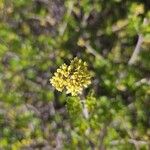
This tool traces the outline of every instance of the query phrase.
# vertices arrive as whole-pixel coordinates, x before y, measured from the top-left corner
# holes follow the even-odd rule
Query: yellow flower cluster
[[[91,75],[89,71],[88,70],[88,66],[86,62],[84,62],[80,59],[76,57],[71,61],[71,62],[69,66],[65,64],[64,64],[59,68],[57,70],[54,74],[54,76],[50,79],[50,83],[59,91],[67,90],[66,91],[67,94],[71,93],[73,97],[74,96],[80,94],[81,94],[84,87],[86,88],[91,82]]]

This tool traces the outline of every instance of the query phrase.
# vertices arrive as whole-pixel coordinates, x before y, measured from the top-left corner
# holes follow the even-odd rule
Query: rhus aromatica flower
[[[50,83],[59,91],[61,91],[65,90],[67,94],[70,93],[74,96],[82,93],[83,88],[86,88],[91,82],[91,74],[88,70],[88,66],[86,62],[84,62],[80,59],[76,57],[71,61],[70,65],[62,64],[64,65],[60,66],[54,74],[54,76],[50,79]]]

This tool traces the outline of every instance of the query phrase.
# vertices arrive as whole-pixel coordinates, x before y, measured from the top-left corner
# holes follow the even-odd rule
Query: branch
[[[143,36],[140,34],[139,34],[137,43],[133,53],[128,63],[130,65],[134,64],[136,62],[138,55],[140,51],[141,45],[143,41]]]
[[[41,115],[41,114],[39,110],[37,108],[30,104],[25,104],[26,107],[29,111],[33,111],[39,118]]]
[[[95,56],[97,59],[104,60],[104,58],[96,51],[92,48],[88,42],[86,42],[85,45],[87,52]]]
[[[140,53],[142,42],[143,44],[143,35],[141,34],[139,34],[137,43],[132,55],[128,63],[130,65],[134,64],[136,61],[139,53]],[[146,25],[148,22],[146,18],[144,18],[143,23],[143,25]]]
[[[137,143],[139,145],[146,145],[150,144],[150,142],[146,141],[139,140],[129,139],[127,141],[128,142],[132,144]],[[112,145],[125,144],[126,143],[126,140],[114,140],[110,142],[110,145]]]
[[[101,130],[99,135],[99,139],[100,143],[99,141],[99,147],[98,145],[99,148],[97,149],[101,150],[105,150],[104,141],[105,138],[107,134],[108,130],[108,128],[111,124],[111,120],[109,120],[103,124],[105,125],[104,126]]]
[[[66,16],[66,20],[61,26],[59,31],[61,36],[65,33],[68,23],[67,19],[68,20],[69,20],[69,16],[70,17],[73,10],[74,4],[74,2],[72,1],[68,4],[69,6],[69,7],[66,13],[67,15]]]
[[[80,95],[79,94],[82,104],[82,113],[85,119],[88,120],[89,118],[89,114],[88,109],[86,103],[86,99],[83,93]],[[86,134],[88,136],[90,132],[90,128],[87,128],[85,132],[85,136]]]
[[[85,100],[82,100],[83,104],[83,107],[82,111],[85,118],[88,119],[89,117],[88,109],[85,102],[87,100],[83,99]]]

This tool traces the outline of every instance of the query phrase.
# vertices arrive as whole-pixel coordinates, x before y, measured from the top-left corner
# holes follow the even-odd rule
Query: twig
[[[136,82],[135,85],[138,86],[142,85],[143,84],[150,85],[150,78],[142,78],[142,79]]]
[[[37,108],[30,104],[25,104],[26,108],[31,111],[33,111],[39,118],[41,115],[41,114],[39,110]]]
[[[132,144],[136,143],[135,142],[139,144],[137,145],[146,145],[150,144],[150,142],[146,141],[139,140],[129,139],[127,141]],[[110,145],[116,145],[120,144],[124,144],[127,142],[124,140],[114,140],[110,142]]]
[[[114,32],[118,32],[124,29],[129,23],[130,22],[126,20],[124,23],[119,26],[115,25],[112,26],[112,31]]]
[[[89,114],[88,109],[86,105],[86,100],[84,95],[83,92],[80,96],[80,99],[82,103],[82,112],[85,119],[88,120],[89,118]],[[85,132],[85,135],[88,136],[90,132],[90,128],[87,128]]]
[[[82,100],[83,104],[83,110],[82,111],[85,118],[88,119],[89,117],[89,115],[87,107],[85,103],[86,100],[84,100],[86,99]]]
[[[134,64],[136,62],[138,55],[140,51],[141,45],[143,41],[143,38],[142,34],[139,34],[137,43],[133,53],[128,63],[130,65]]]
[[[104,150],[105,148],[103,143],[104,139],[107,134],[107,130],[109,125],[110,125],[111,121],[110,120],[106,122],[105,122],[104,126],[100,132],[99,139],[100,137],[99,150]]]
[[[82,111],[83,115],[85,118],[86,119],[90,118],[89,117],[88,109],[86,105],[86,100],[84,94],[83,94],[79,96],[81,97],[80,98],[82,103]]]
[[[86,42],[85,45],[87,52],[91,53],[92,54],[98,59],[104,60],[104,58],[97,52],[90,46],[88,42]]]
[[[122,122],[125,122],[121,119],[122,124],[130,138],[131,138],[129,142],[133,144],[134,145],[136,150],[140,150],[140,147],[132,131],[130,131],[130,128],[129,130],[125,123]]]
[[[136,46],[130,59],[129,60],[128,64],[131,65],[135,63],[137,59],[139,53],[140,53],[142,42],[143,44],[143,35],[141,34],[138,35],[138,40]],[[146,25],[147,23],[147,19],[145,18],[144,17],[143,25]]]
[[[66,20],[68,20],[64,22],[61,26],[60,31],[59,31],[61,36],[64,34],[67,27],[69,18],[71,15],[73,9],[74,3],[75,2],[71,1],[68,9],[66,15],[67,13]]]

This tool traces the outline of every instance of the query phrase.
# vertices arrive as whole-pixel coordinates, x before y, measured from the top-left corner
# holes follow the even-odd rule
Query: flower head
[[[54,74],[54,76],[50,79],[50,83],[59,91],[61,91],[65,90],[67,94],[70,93],[74,96],[82,93],[83,88],[86,88],[91,82],[91,76],[90,72],[89,72],[87,67],[88,67],[87,63],[82,61],[82,60],[76,57],[71,61],[71,62],[69,66],[65,64],[64,64],[59,68],[57,70]]]

